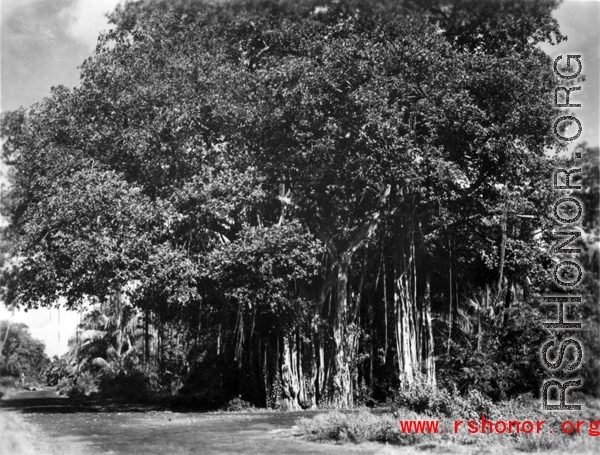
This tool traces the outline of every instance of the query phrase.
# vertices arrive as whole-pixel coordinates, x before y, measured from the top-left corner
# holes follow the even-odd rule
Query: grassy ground
[[[396,417],[387,409],[340,412],[309,411],[295,412],[258,411],[201,413],[188,410],[180,412],[149,406],[134,406],[116,402],[109,403],[98,400],[75,400],[58,397],[57,392],[49,390],[20,392],[13,399],[0,401],[0,454],[37,453],[92,455],[101,453],[128,454],[168,453],[177,454],[283,454],[398,455],[451,453],[460,455],[475,454],[503,455],[528,452],[559,454],[577,454],[600,453],[600,437],[588,436],[586,427],[582,434],[569,436],[559,432],[563,420],[600,420],[600,404],[591,400],[582,413],[546,413],[536,410],[537,401],[514,401],[489,408],[490,420],[547,420],[546,428],[555,430],[553,434],[546,432],[528,435],[470,434],[465,430],[453,433],[455,415],[437,417],[445,434],[402,435],[398,427],[398,419],[435,419],[431,414],[398,408]],[[477,416],[464,414],[466,421]]]
[[[0,378],[0,399],[5,399],[10,397],[10,396],[23,391],[29,389],[33,388],[40,389],[44,387],[39,381],[27,381],[23,387],[20,386],[16,377],[5,376]]]
[[[547,421],[540,427],[539,435],[534,431],[530,434],[511,432],[487,434],[471,434],[467,431],[466,422],[471,419],[480,424],[482,419],[474,416],[435,416],[425,413],[420,413],[400,408],[396,410],[396,417],[389,412],[379,412],[363,409],[356,412],[343,412],[335,411],[299,421],[299,429],[306,439],[313,441],[362,444],[366,441],[375,441],[388,444],[383,453],[409,453],[414,449],[418,453],[512,453],[525,452],[579,454],[600,453],[600,436],[593,436],[600,433],[600,408],[597,401],[590,401],[582,412],[541,412],[535,402],[513,402],[497,405],[488,420],[507,422],[513,420]],[[439,428],[437,434],[403,434],[399,429],[399,420],[434,420],[439,420]],[[565,420],[586,422],[580,425],[580,434],[566,434],[561,431],[561,426]],[[454,432],[455,420],[464,420],[465,423],[458,427],[458,432]],[[597,431],[590,431],[590,422],[593,426]]]
[[[23,431],[11,426],[11,432],[31,441],[39,453],[62,455],[94,455],[105,454],[144,455],[153,454],[194,455],[198,454],[209,455],[280,455],[284,454],[305,455],[349,455],[353,454],[376,455],[383,446],[377,443],[370,443],[349,447],[324,444],[301,440],[297,436],[296,422],[299,418],[316,415],[319,411],[279,412],[274,411],[230,412],[176,412],[143,407],[103,406],[99,403],[87,403],[57,396],[49,397],[46,391],[20,392],[13,399],[0,401],[0,413],[16,414],[26,423],[29,430]]]
[[[2,436],[0,439],[0,454],[12,455],[17,454],[28,454],[35,453],[34,447],[29,442],[31,439],[32,430],[26,423],[22,421],[17,414],[2,411],[0,414],[0,433]]]

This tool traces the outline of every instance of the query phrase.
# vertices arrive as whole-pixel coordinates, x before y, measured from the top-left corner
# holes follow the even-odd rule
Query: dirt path
[[[266,412],[246,413],[182,413],[153,410],[149,408],[121,408],[117,405],[105,406],[100,403],[79,403],[60,397],[52,390],[19,393],[0,403],[0,411],[14,421],[23,423],[22,437],[28,438],[24,447],[31,445],[37,453],[76,454],[84,455],[101,454],[320,454],[376,453],[385,447],[377,444],[348,445],[340,446],[308,442],[294,436],[296,419],[314,414],[309,412],[285,413]]]

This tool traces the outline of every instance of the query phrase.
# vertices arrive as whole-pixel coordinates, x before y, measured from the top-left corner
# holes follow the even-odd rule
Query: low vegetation
[[[361,409],[357,412],[344,413],[336,410],[324,414],[320,414],[311,419],[300,419],[299,426],[310,439],[321,441],[329,440],[343,442],[348,441],[356,443],[371,441],[401,443],[419,439],[420,436],[412,435],[404,437],[399,433],[397,419],[391,414],[376,415],[365,409]],[[409,413],[416,419],[417,413]]]
[[[34,453],[34,449],[31,444],[32,429],[13,413],[0,412],[0,433],[2,436],[0,439],[0,454],[23,454]]]
[[[0,377],[0,399],[4,398],[8,396],[18,390],[17,381],[12,377],[6,377],[2,376],[4,377]]]
[[[28,326],[22,323],[12,323],[3,319],[0,323],[0,398],[6,397],[26,387],[39,387],[46,383],[44,372],[49,360],[45,353],[45,346],[43,342],[34,338],[30,333]]]
[[[427,404],[424,399],[425,392],[413,400],[405,401],[405,407],[397,407],[394,403],[384,411],[362,408],[357,411],[341,412],[337,410],[318,415],[311,419],[300,419],[298,424],[303,436],[312,441],[361,443],[367,441],[416,446],[423,450],[442,447],[450,451],[449,446],[477,445],[479,451],[482,446],[503,446],[507,452],[527,452],[554,451],[572,453],[595,453],[600,447],[600,441],[596,432],[590,430],[590,422],[600,419],[600,407],[597,401],[587,400],[584,412],[543,413],[537,409],[537,402],[530,397],[524,397],[495,404],[476,393],[462,399],[448,392],[437,392]],[[485,418],[495,422],[501,420],[505,421],[546,420],[539,435],[535,431],[530,434],[512,432],[512,433],[470,434],[463,425],[454,433],[455,421],[473,419],[480,424],[481,414],[476,414],[486,407]],[[439,420],[439,432],[432,434],[401,433],[399,425],[399,421]],[[585,421],[580,434],[566,434],[559,430],[565,420]],[[399,401],[405,400],[407,396],[401,395]],[[548,432],[552,427],[553,433]]]
[[[255,409],[253,404],[238,397],[231,400],[222,408],[224,411],[231,412],[238,412],[250,410]]]
[[[450,391],[426,381],[420,380],[411,385],[406,389],[401,389],[395,392],[388,402],[393,411],[401,409],[432,417],[446,417],[477,418],[484,414],[493,419],[499,415],[499,408],[494,402],[477,390],[473,389],[463,396],[455,388]]]

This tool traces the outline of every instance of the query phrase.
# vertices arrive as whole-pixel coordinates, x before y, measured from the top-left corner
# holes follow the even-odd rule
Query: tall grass
[[[333,411],[318,415],[311,419],[301,419],[298,424],[301,430],[313,440],[324,441],[329,440],[341,442],[349,442],[358,443],[366,441],[374,441],[401,444],[408,444],[415,443],[422,439],[424,435],[402,435],[398,430],[398,421],[390,414],[377,416],[364,409],[357,413],[351,412],[344,413],[339,411]]]
[[[588,433],[590,420],[599,420],[598,410],[594,408],[587,408],[580,412],[541,412],[538,401],[528,398],[490,405],[493,417],[484,412],[487,420],[508,422],[514,420],[546,421],[538,435],[534,430],[530,435],[523,432],[471,434],[467,431],[466,422],[471,419],[480,424],[481,414],[476,418],[474,413],[489,406],[480,396],[473,396],[469,405],[469,399],[450,407],[437,397],[432,397],[431,402],[432,407],[421,412],[417,412],[406,407],[393,407],[394,414],[390,412],[374,413],[366,409],[345,412],[335,411],[320,414],[311,419],[302,419],[297,423],[304,436],[311,440],[344,443],[360,443],[366,441],[419,446],[423,449],[436,447],[440,450],[461,451],[460,446],[471,446],[480,453],[503,451],[507,453],[530,452],[574,453],[578,455],[592,453],[600,453],[600,437]],[[438,420],[440,431],[436,434],[401,434],[399,427],[399,420],[434,420]],[[572,421],[583,420],[587,421],[580,434],[564,434],[561,430],[561,424],[567,419]],[[456,419],[466,421],[455,434],[454,429]],[[419,407],[423,405],[423,400],[418,397],[417,402]],[[457,415],[454,410],[465,412],[463,416]]]

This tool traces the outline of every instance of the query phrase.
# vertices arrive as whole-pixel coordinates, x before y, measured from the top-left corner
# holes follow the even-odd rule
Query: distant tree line
[[[239,395],[255,404],[294,409],[328,403],[343,407],[381,399],[392,389],[423,381],[466,390],[475,388],[495,399],[537,390],[544,374],[538,352],[545,337],[539,295],[551,288],[549,250],[555,241],[548,209],[557,197],[551,186],[552,169],[565,159],[548,152],[562,149],[552,134],[554,78],[550,59],[536,46],[540,41],[559,42],[564,38],[551,14],[556,1],[301,1],[207,2],[179,0],[124,3],[109,17],[114,28],[100,36],[95,53],[81,65],[81,84],[75,88],[56,87],[41,103],[2,116],[3,158],[10,166],[11,187],[2,207],[10,222],[3,239],[11,248],[2,277],[3,299],[24,306],[53,305],[63,296],[69,309],[83,308],[85,318],[73,340],[69,362],[76,371],[92,371],[112,378],[141,373],[159,389],[200,395],[211,404]],[[591,354],[597,351],[597,259],[591,258],[582,287],[588,302],[580,309],[591,323],[584,333],[591,353],[582,366],[588,390],[597,390],[599,366]],[[580,197],[598,200],[597,162]],[[585,215],[585,232],[598,232],[597,215]],[[599,150],[586,148],[589,166],[593,167]]]
[[[32,337],[26,324],[20,323],[9,323],[11,322],[3,319],[0,323],[0,377],[9,378],[13,381],[19,380],[22,374],[26,381],[37,381],[41,375],[49,360],[45,352],[45,346],[43,342]]]

